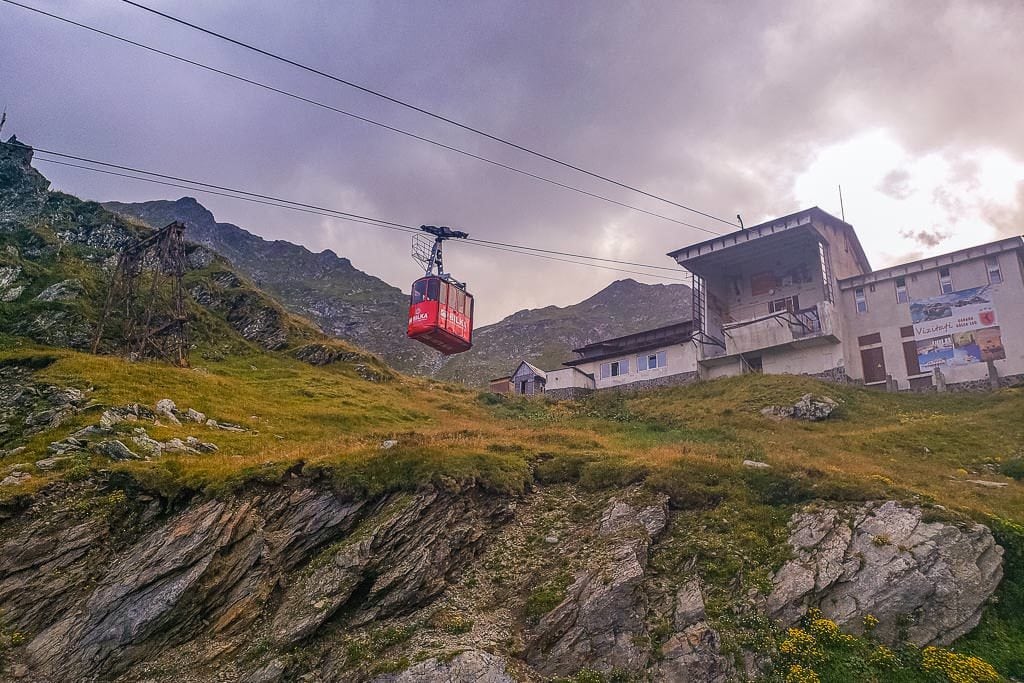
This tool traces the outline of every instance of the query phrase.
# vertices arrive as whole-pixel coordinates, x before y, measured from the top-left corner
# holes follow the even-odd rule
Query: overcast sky
[[[149,0],[154,6],[711,214],[731,218],[740,213],[748,225],[814,205],[839,215],[838,185],[842,183],[847,220],[855,225],[874,268],[1024,232],[1024,4],[1023,0],[791,2],[519,2],[281,2],[241,0],[196,3]],[[13,133],[30,144],[408,223],[441,223],[465,229],[475,237],[672,266],[665,253],[709,235],[521,176],[73,28],[0,3],[0,105],[9,112],[4,138]],[[23,0],[31,4],[582,188],[719,231],[725,226],[556,166],[174,24],[113,0]],[[330,248],[362,269],[404,289],[419,274],[403,234],[40,163],[55,187],[90,199],[136,201],[194,195],[219,218],[271,239],[287,239],[317,251]],[[446,265],[476,293],[479,322],[492,322],[516,310],[578,301],[623,275],[464,245],[452,245]]]

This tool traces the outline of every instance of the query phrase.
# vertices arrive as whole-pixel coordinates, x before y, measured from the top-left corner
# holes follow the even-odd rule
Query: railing
[[[794,341],[822,336],[833,335],[833,326],[831,321],[832,304],[828,302],[820,302],[813,307],[793,311],[784,310],[747,320],[723,324],[721,330],[726,342],[726,355],[746,353],[789,343]]]

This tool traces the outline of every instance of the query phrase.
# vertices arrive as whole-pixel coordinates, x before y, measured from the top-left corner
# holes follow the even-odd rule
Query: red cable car
[[[426,265],[426,275],[413,283],[411,295],[407,336],[447,355],[468,351],[472,345],[473,296],[468,292],[464,283],[459,282],[443,271],[442,254],[442,243],[449,238],[468,238],[467,233],[446,227],[421,226],[421,230],[436,236],[432,244],[422,238],[413,242],[413,255],[416,260]]]

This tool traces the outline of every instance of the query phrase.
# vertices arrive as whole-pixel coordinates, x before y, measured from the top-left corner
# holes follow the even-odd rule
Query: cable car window
[[[458,304],[457,309],[459,313],[465,315],[466,309],[466,299],[465,292],[460,289],[458,292]]]
[[[427,285],[428,283],[427,296],[427,300],[434,301],[439,301],[439,281],[436,279],[429,279]]]
[[[412,292],[411,303],[416,304],[421,302],[426,298],[428,282],[424,280],[420,280],[415,283]]]
[[[449,286],[446,282],[440,281],[438,282],[439,288],[439,295],[437,299],[441,304],[447,305],[448,293]]]

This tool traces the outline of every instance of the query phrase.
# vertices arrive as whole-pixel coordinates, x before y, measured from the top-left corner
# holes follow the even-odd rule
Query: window
[[[662,351],[651,354],[637,356],[637,370],[642,371],[660,368],[667,366],[666,352]]]
[[[900,277],[895,279],[895,285],[896,299],[898,303],[907,303],[909,300],[905,278]]]
[[[799,304],[798,295],[775,300],[769,302],[768,307],[769,314],[771,314],[788,311],[795,311],[799,309]]]
[[[948,268],[941,268],[939,272],[940,289],[943,294],[953,293],[953,286],[951,278],[950,269]]]
[[[427,287],[428,281],[424,280],[419,280],[414,285],[411,296],[411,304],[415,305],[425,300],[427,292]]]
[[[866,313],[868,309],[863,287],[854,288],[854,294],[856,310],[859,313]]]
[[[1003,280],[997,256],[990,256],[986,258],[986,267],[988,275],[989,284],[1000,284]]]
[[[823,242],[819,242],[819,257],[821,270],[823,281],[825,297],[830,303],[834,303],[831,262],[829,249]],[[846,240],[847,254],[849,250],[849,242],[847,236]]]
[[[601,378],[603,379],[628,374],[629,370],[628,365],[628,360],[623,360],[602,364],[601,367]]]

